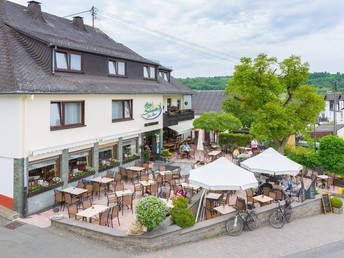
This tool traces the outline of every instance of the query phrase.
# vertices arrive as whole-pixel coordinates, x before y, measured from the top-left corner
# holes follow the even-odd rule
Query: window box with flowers
[[[115,167],[119,166],[120,162],[118,160],[114,159],[110,159],[106,160],[107,161],[101,163],[100,165],[99,163],[99,172],[105,171],[106,170],[111,169]]]
[[[33,185],[28,187],[28,195],[26,196],[30,197],[35,196],[44,192],[54,189],[63,185],[61,178],[57,177],[55,177],[51,179],[50,182],[45,181],[40,185]]]
[[[71,183],[95,174],[95,171],[93,167],[86,166],[85,170],[76,172],[72,174],[69,175],[68,183]]]
[[[123,158],[123,163],[128,163],[135,160],[139,159],[141,157],[137,154],[130,154],[132,155],[128,155],[128,156]]]

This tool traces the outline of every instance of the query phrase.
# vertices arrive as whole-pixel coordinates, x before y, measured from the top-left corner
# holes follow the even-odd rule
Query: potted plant
[[[172,153],[168,150],[170,149],[163,149],[161,152],[161,156],[164,157],[168,157],[172,156]]]
[[[332,197],[330,200],[333,210],[334,213],[338,214],[342,214],[343,212],[343,202],[341,198],[337,197]]]
[[[143,226],[147,227],[147,230],[150,231],[159,226],[163,223],[162,222],[166,216],[166,205],[165,203],[154,196],[148,196],[143,198],[138,202],[138,203],[136,207],[136,216],[137,218]]]

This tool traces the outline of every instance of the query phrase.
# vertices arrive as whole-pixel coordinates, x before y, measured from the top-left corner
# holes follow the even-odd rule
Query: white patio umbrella
[[[198,133],[198,138],[196,150],[199,152],[199,159],[201,159],[201,152],[204,151],[203,142],[203,130],[199,130]]]
[[[244,168],[251,172],[262,173],[273,175],[285,175],[283,174],[296,175],[301,171],[303,167],[299,164],[291,160],[277,151],[270,147],[266,150],[261,153],[242,162],[241,162],[240,166]]]

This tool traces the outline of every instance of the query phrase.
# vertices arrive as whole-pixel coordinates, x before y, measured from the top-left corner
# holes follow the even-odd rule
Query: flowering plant
[[[63,182],[62,181],[62,179],[58,177],[53,177],[50,182],[50,183],[54,184]]]
[[[83,171],[92,172],[96,170],[92,167],[88,166],[85,167],[87,168]]]
[[[55,207],[52,209],[54,213],[57,213],[61,210],[57,207]]]

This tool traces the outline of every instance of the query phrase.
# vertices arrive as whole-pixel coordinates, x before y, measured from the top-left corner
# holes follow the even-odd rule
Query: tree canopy
[[[222,113],[212,112],[206,112],[208,113],[204,113],[199,117],[194,120],[193,125],[195,128],[202,129],[210,131],[215,131],[222,132],[226,130],[236,130],[241,128],[242,126],[240,120],[233,115],[229,113],[221,112]]]
[[[232,78],[229,82],[226,92],[229,96],[225,103],[231,103],[227,106],[231,107],[236,105],[240,107],[238,116],[241,120],[246,112],[251,126],[249,131],[257,140],[263,140],[267,138],[273,141],[278,148],[280,152],[284,152],[284,147],[290,135],[296,132],[300,132],[304,133],[309,126],[315,122],[320,111],[324,109],[325,104],[322,96],[317,94],[315,88],[306,84],[309,74],[309,67],[308,63],[302,63],[301,58],[293,55],[279,63],[277,59],[273,57],[269,57],[265,54],[260,54],[254,60],[245,57],[241,59],[241,64],[237,65]]]

